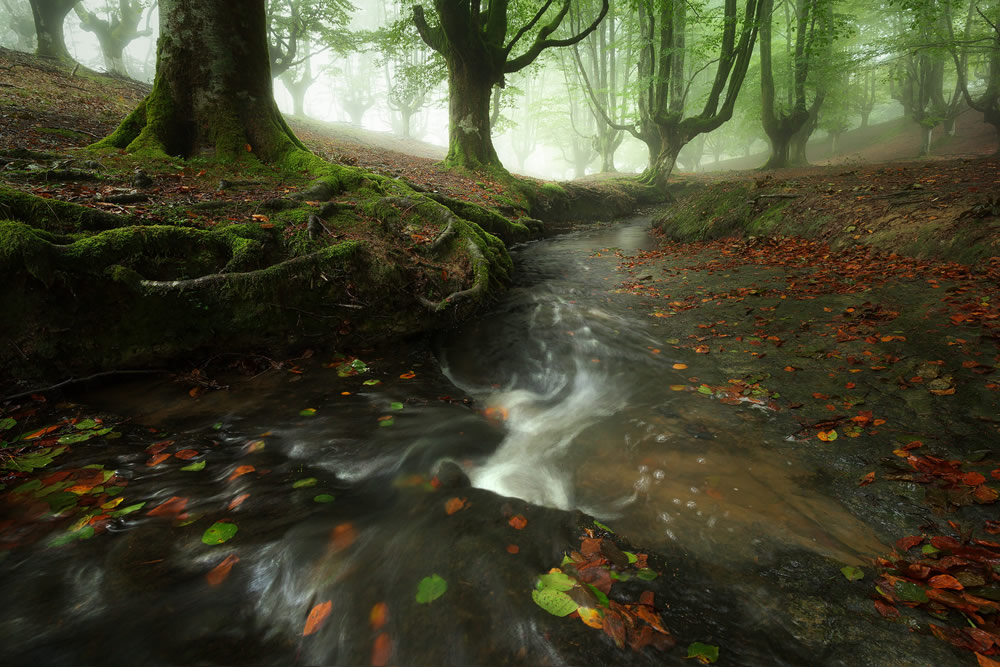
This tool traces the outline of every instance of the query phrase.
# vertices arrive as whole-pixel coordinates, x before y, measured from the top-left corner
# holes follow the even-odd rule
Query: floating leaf
[[[557,571],[538,576],[537,588],[549,588],[560,591],[568,591],[576,586],[577,580],[562,572]]]
[[[73,444],[86,441],[94,437],[95,433],[91,432],[82,432],[78,433],[73,433],[62,436],[57,440],[61,444]]]
[[[831,442],[837,439],[838,435],[836,430],[832,429],[828,431],[819,431],[817,434],[818,439],[824,442]]]
[[[638,558],[634,553],[627,551],[622,551],[627,558],[629,564],[633,564],[637,562]]]
[[[212,524],[204,533],[202,537],[202,543],[209,545],[214,545],[221,544],[230,540],[238,532],[238,528],[236,524],[226,521],[219,521]]]
[[[393,410],[403,410],[405,405],[401,402],[392,402],[389,407]]]
[[[18,423],[14,418],[7,417],[0,419],[0,431],[4,431],[12,428]]]
[[[313,497],[313,501],[319,503],[329,503],[334,502],[335,498],[333,495],[327,494],[320,494]]]
[[[413,371],[407,371],[409,372],[404,373],[399,376],[402,379],[411,379],[417,376],[416,375]]]
[[[315,408],[307,408],[300,411],[299,414],[301,416],[314,416],[318,410]]]
[[[372,667],[384,667],[390,664],[392,653],[392,642],[389,634],[385,632],[381,632],[376,637],[373,644],[371,663]]]
[[[332,610],[332,601],[328,600],[314,606],[309,612],[302,634],[304,636],[308,636],[317,632],[331,612]]]
[[[532,590],[532,597],[535,603],[550,614],[561,617],[566,616],[577,610],[579,607],[578,603],[565,593],[551,588],[545,588]]]
[[[362,384],[368,386],[374,386],[380,384],[381,384],[381,380],[373,379],[367,379],[369,380],[365,380]]]
[[[174,457],[178,459],[185,460],[189,460],[198,456],[199,452],[193,449],[183,449],[174,453]]]
[[[509,525],[518,530],[522,530],[528,523],[526,518],[522,515],[518,514],[513,517],[508,521]]]
[[[697,389],[698,392],[705,395],[712,395],[713,393],[712,388],[705,384],[701,384]]]
[[[308,477],[295,481],[291,486],[296,489],[302,488],[306,488],[315,486],[318,482],[317,478],[313,477]]]
[[[719,655],[719,646],[709,645],[699,642],[695,642],[688,646],[687,658],[694,658],[705,664],[715,663],[718,659]]]
[[[202,460],[188,465],[181,468],[182,471],[199,471],[204,469],[206,465],[206,460]]]
[[[658,577],[658,573],[651,569],[647,568],[643,568],[638,571],[637,576],[640,580],[651,581]]]
[[[389,427],[394,425],[394,417],[389,416],[379,418],[379,427]]]
[[[840,570],[844,577],[849,581],[857,581],[864,578],[864,573],[862,569],[854,566],[845,566]]]
[[[232,510],[238,507],[246,500],[250,497],[251,493],[245,493],[240,495],[235,498],[228,504],[227,509]]]
[[[227,481],[232,481],[244,475],[255,471],[255,467],[251,465],[240,465],[229,476]]]
[[[371,627],[373,630],[377,631],[384,627],[388,619],[388,605],[384,602],[377,602],[372,608],[370,612],[369,619]]]
[[[240,561],[239,557],[234,554],[230,554],[217,565],[209,572],[205,575],[207,582],[212,586],[218,586],[227,578],[233,566]]]
[[[688,368],[687,364],[681,363],[676,363],[672,365],[672,368],[676,370],[683,370]]]
[[[577,610],[583,623],[595,629],[602,629],[603,625],[603,618],[602,613],[600,610],[593,608],[580,606]]]
[[[445,506],[446,514],[451,515],[463,509],[467,506],[467,498],[462,498],[454,497],[445,502]]]
[[[443,578],[436,574],[424,578],[420,581],[417,588],[416,599],[417,603],[429,603],[441,597],[447,590],[447,583]]]

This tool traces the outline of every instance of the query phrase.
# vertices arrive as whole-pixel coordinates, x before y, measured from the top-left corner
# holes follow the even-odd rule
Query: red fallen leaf
[[[996,490],[984,484],[981,484],[975,488],[973,494],[977,502],[981,504],[989,504],[995,502],[1000,497],[1000,493]]]
[[[636,563],[634,564],[636,568],[641,569],[645,569],[648,567],[647,558],[648,560],[648,555],[644,553],[638,553]]]
[[[1000,468],[998,468],[991,471],[991,477],[994,479],[1000,480]]]
[[[507,553],[511,554],[515,554],[521,551],[521,547],[520,547],[515,544],[508,544],[507,547]]]
[[[357,537],[357,533],[351,522],[346,522],[336,525],[331,532],[329,545],[329,549],[334,552],[343,551],[352,545]]]
[[[707,354],[711,351],[707,345],[700,345],[695,347],[694,352],[701,354]]]
[[[930,574],[931,571],[929,567],[916,563],[908,563],[905,568],[905,574],[909,577],[920,580],[926,579]]]
[[[23,437],[22,440],[30,440],[39,438],[58,429],[62,427],[65,422],[61,422],[58,424],[52,425],[39,430]]]
[[[895,545],[898,550],[902,552],[905,552],[924,541],[924,536],[907,536],[896,541]]]
[[[930,578],[928,582],[933,588],[942,589],[963,590],[964,586],[953,576],[945,574],[941,574]]]
[[[255,471],[255,467],[251,465],[241,465],[236,468],[231,474],[226,481],[232,481],[243,475],[250,473]]]
[[[997,535],[995,534],[1000,534],[1000,520],[985,520],[985,531],[990,534]]]
[[[670,634],[663,624],[660,615],[655,612],[652,608],[645,606],[639,605],[637,606],[632,606],[631,610],[633,614],[644,621],[660,633],[665,634]]]
[[[404,373],[399,376],[402,379],[411,379],[417,376],[416,375],[413,371],[407,371],[409,372]]]
[[[173,454],[176,458],[184,460],[189,460],[197,456],[199,453],[198,451],[191,449],[183,449]]]
[[[152,456],[159,454],[162,450],[169,446],[173,444],[174,441],[170,440],[166,440],[148,446],[145,451]]]
[[[944,605],[954,608],[967,614],[973,614],[978,610],[978,606],[967,603],[959,596],[954,593],[944,590],[933,588],[925,589],[925,593],[929,599]]]
[[[41,482],[42,486],[48,486],[63,481],[70,476],[71,472],[69,470],[56,472],[42,479]]]
[[[147,512],[147,516],[159,516],[167,518],[184,518],[188,515],[184,511],[187,505],[188,499],[174,496],[165,501]]]
[[[603,567],[591,567],[587,568],[578,568],[577,576],[578,580],[584,583],[590,584],[602,592],[606,594],[610,593],[613,582],[609,571]]]
[[[953,395],[956,391],[956,387],[951,387],[946,389],[932,389],[928,391],[933,394],[941,396],[949,395]]]
[[[875,600],[874,603],[876,609],[884,618],[895,619],[899,617],[900,613],[898,609],[895,606],[880,600]]]
[[[210,586],[218,586],[228,577],[233,566],[240,561],[238,555],[230,554],[204,576]]]
[[[377,631],[384,627],[388,619],[388,608],[386,602],[379,602],[372,606],[369,617],[370,623],[373,630]]]
[[[585,557],[589,557],[601,552],[600,551],[601,538],[582,538],[580,552]]]
[[[602,627],[604,631],[614,642],[619,649],[623,648],[625,641],[626,628],[621,616],[616,611],[610,610],[606,610],[602,623]]]
[[[641,592],[639,599],[640,604],[652,607],[654,606],[654,592],[649,590]]]
[[[310,611],[306,620],[302,634],[304,636],[308,636],[317,632],[332,610],[332,601],[328,600],[314,606]]]
[[[632,650],[638,652],[647,646],[652,644],[653,640],[653,631],[647,624],[640,629],[629,633],[629,645]]]
[[[985,476],[977,472],[967,472],[962,477],[962,482],[969,486],[977,486],[984,483],[986,480]]]
[[[975,653],[979,666],[980,667],[1000,667],[1000,662],[989,658],[985,656],[978,652]]]
[[[873,471],[866,473],[858,485],[863,486],[873,483],[875,481],[876,473]]]
[[[812,395],[813,398],[823,400],[827,400],[829,399],[829,395],[823,394],[818,392],[814,392]]]
[[[517,530],[523,529],[527,524],[527,519],[522,515],[518,514],[511,518],[508,522],[510,526]]]
[[[374,640],[371,662],[372,667],[384,667],[389,664],[392,653],[392,643],[388,634],[382,631]]]
[[[467,498],[462,498],[454,497],[445,502],[445,508],[447,515],[451,515],[463,509],[467,506]]]
[[[230,510],[234,509],[243,503],[247,499],[250,497],[251,493],[245,493],[240,495],[235,498],[229,503],[228,508]]]

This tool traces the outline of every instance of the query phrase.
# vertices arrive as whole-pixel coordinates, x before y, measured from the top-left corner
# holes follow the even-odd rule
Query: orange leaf
[[[371,609],[369,618],[372,629],[377,631],[384,627],[388,619],[388,608],[386,602],[378,602]]]
[[[995,502],[1000,497],[1000,493],[996,490],[984,484],[983,484],[976,487],[973,494],[977,501],[982,504],[989,504]]]
[[[845,388],[851,390],[849,389],[854,389],[857,385],[853,382],[849,382],[845,384]]]
[[[218,586],[227,578],[233,566],[240,560],[238,556],[231,554],[205,575],[207,582],[212,586]]]
[[[522,515],[518,514],[513,517],[508,521],[509,525],[518,530],[523,529],[527,524],[527,519]]]
[[[681,363],[677,363],[673,364],[672,368],[676,370],[683,370],[688,368],[687,364]]]
[[[146,466],[151,467],[158,465],[172,456],[170,453],[161,453],[153,456],[153,457],[146,461]]]
[[[189,499],[174,496],[147,512],[147,516],[159,516],[169,518],[183,518],[187,516],[184,512]]]
[[[977,486],[984,483],[986,480],[985,476],[977,472],[967,472],[962,477],[962,482],[969,486]]]
[[[61,424],[52,425],[39,430],[28,435],[23,437],[22,440],[27,440],[36,439],[60,428],[64,423],[59,423]]]
[[[245,500],[249,498],[251,494],[245,493],[240,495],[235,498],[229,503],[228,508],[230,510],[234,509],[243,503]]]
[[[588,607],[578,607],[577,612],[582,622],[588,626],[597,629],[603,629],[603,622],[599,611],[596,609]]]
[[[931,389],[930,393],[941,396],[949,395],[953,395],[956,391],[955,387],[950,387],[946,389]]]
[[[191,449],[184,449],[175,453],[174,456],[179,459],[186,460],[192,459],[198,455],[198,451]]]
[[[977,652],[975,654],[978,661],[979,667],[1000,667],[1000,662],[987,657]]]
[[[707,345],[700,345],[696,347],[695,347],[694,351],[697,353],[702,354],[707,354],[711,351]]]
[[[611,638],[620,650],[624,645],[626,630],[624,622],[620,614],[612,610],[607,610],[603,619],[602,624],[604,632]]]
[[[446,514],[451,515],[465,508],[467,502],[467,498],[463,498],[453,497],[445,503]]]
[[[241,476],[255,471],[255,467],[251,465],[242,465],[237,467],[229,477],[227,481],[232,481]]]
[[[416,375],[413,371],[409,371],[405,373],[404,373],[399,376],[402,379],[411,379],[415,377]]]
[[[876,473],[873,471],[866,473],[859,484],[859,486],[864,486],[873,483],[875,480]]]
[[[147,447],[145,451],[150,455],[153,456],[160,453],[164,449],[169,446],[173,444],[173,440],[167,440],[165,441],[157,442]]]
[[[392,653],[392,644],[388,634],[382,631],[374,640],[371,662],[372,667],[384,667],[389,664]]]
[[[506,551],[510,554],[515,554],[519,553],[519,546],[515,544],[508,544],[506,548]]]
[[[357,533],[351,522],[345,522],[335,526],[331,533],[330,544],[329,546],[332,551],[337,552],[345,550],[353,544],[357,537]]]
[[[930,578],[928,582],[933,588],[944,589],[963,590],[964,586],[953,576],[945,574],[941,574]]]
[[[332,601],[328,600],[314,606],[309,613],[302,634],[304,636],[308,636],[317,632],[332,610]]]
[[[253,149],[252,148],[251,144],[247,143],[246,142],[245,147],[246,152],[252,152]]]

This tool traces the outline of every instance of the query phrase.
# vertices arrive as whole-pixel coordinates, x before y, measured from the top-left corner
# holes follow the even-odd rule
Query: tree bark
[[[146,151],[183,157],[206,156],[227,160],[238,160],[250,153],[265,162],[278,162],[290,152],[304,148],[285,123],[274,101],[265,30],[265,0],[242,0],[237,3],[201,2],[197,0],[161,0],[157,71],[152,92],[102,145],[125,149],[131,152]]]
[[[501,165],[492,141],[490,125],[490,101],[493,83],[474,62],[469,62],[459,58],[447,59],[449,92],[449,150],[445,164],[475,170]]]
[[[73,60],[66,47],[63,26],[66,17],[79,0],[30,0],[31,7],[36,31],[37,43],[36,55],[43,57],[54,58],[58,60],[69,61]]]

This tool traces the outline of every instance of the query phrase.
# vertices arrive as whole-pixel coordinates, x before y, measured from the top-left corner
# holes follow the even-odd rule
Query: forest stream
[[[793,421],[769,397],[720,400],[700,382],[730,376],[717,354],[682,355],[668,343],[692,323],[650,316],[639,297],[619,289],[624,279],[620,257],[655,247],[646,217],[622,223],[589,225],[514,249],[517,282],[490,314],[434,338],[334,359],[319,355],[192,398],[184,387],[158,376],[84,388],[51,414],[51,421],[99,412],[121,437],[69,445],[34,488],[37,504],[19,505],[0,572],[0,662],[9,666],[157,665],[690,665],[689,652],[720,650],[719,665],[961,664],[949,645],[878,617],[865,586],[846,579],[840,568],[863,567],[890,550],[885,529],[839,502],[820,478],[837,474],[834,455],[824,472],[792,446]],[[613,602],[651,601],[665,628],[658,641],[616,647],[615,630],[556,615],[532,597],[541,576],[564,563],[564,556],[602,535],[627,550],[629,563],[602,587]],[[702,276],[705,291],[721,291],[730,280],[721,273]],[[102,530],[76,537],[97,514]],[[766,278],[744,272],[740,284]],[[78,500],[97,493],[100,506]]]

